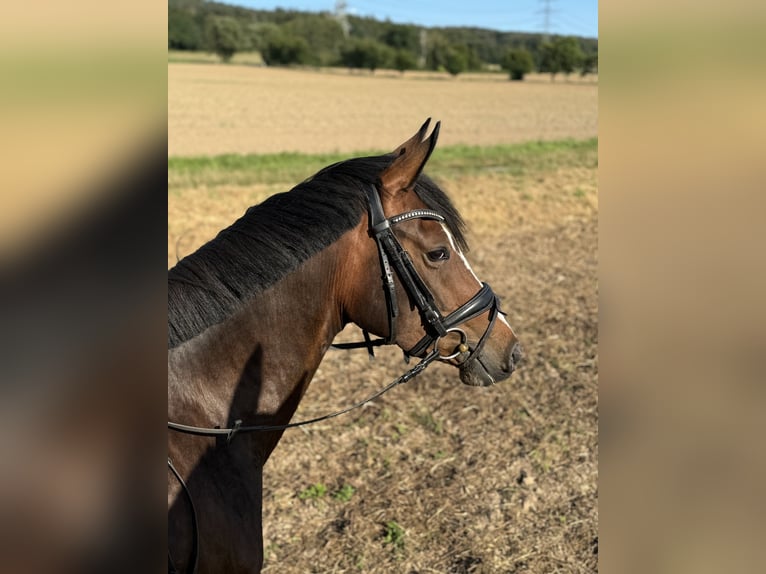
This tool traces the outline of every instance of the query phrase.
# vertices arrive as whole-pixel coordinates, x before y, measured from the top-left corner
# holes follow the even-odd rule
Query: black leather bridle
[[[382,280],[388,314],[388,335],[383,338],[371,340],[368,333],[364,331],[364,342],[334,344],[333,347],[341,349],[366,348],[372,357],[374,346],[396,344],[398,308],[394,272],[398,276],[413,306],[419,311],[426,334],[410,349],[404,351],[405,360],[412,356],[420,357],[428,349],[436,346],[439,339],[453,332],[461,338],[454,354],[437,357],[445,361],[467,353],[466,361],[480,352],[491,332],[500,309],[498,298],[488,284],[484,283],[478,292],[468,301],[444,317],[438,308],[431,292],[416,270],[411,258],[394,234],[393,226],[412,219],[426,219],[444,222],[444,217],[431,209],[417,209],[387,218],[384,214],[379,194],[375,186],[370,186],[367,190],[369,210],[369,222],[368,233],[376,241],[382,273]],[[467,335],[458,326],[488,311],[490,312],[488,327],[473,350],[467,344]]]
[[[340,411],[312,419],[281,425],[262,425],[242,426],[242,420],[237,420],[232,428],[207,428],[168,422],[168,428],[173,431],[200,436],[226,436],[228,444],[237,433],[278,431],[314,423],[338,416],[372,401],[394,387],[410,380],[419,374],[435,360],[450,360],[466,354],[463,364],[478,355],[492,331],[499,312],[499,300],[488,284],[484,283],[478,292],[469,300],[446,316],[442,315],[431,292],[416,270],[411,258],[396,237],[393,231],[395,225],[414,219],[426,219],[444,222],[444,217],[431,209],[415,209],[386,219],[377,188],[372,185],[366,190],[369,210],[369,222],[368,233],[376,241],[382,272],[382,279],[388,314],[388,335],[383,338],[371,340],[368,332],[364,331],[364,342],[336,344],[332,346],[341,349],[367,348],[371,356],[375,346],[396,344],[398,305],[394,272],[399,279],[413,306],[419,310],[426,334],[410,349],[403,351],[407,360],[412,356],[422,358],[417,364],[382,389],[366,399]],[[473,349],[468,345],[466,333],[458,326],[488,311],[489,315],[488,326]],[[196,513],[190,491],[168,457],[168,466],[180,484],[191,505],[194,540],[192,555],[192,572],[196,572],[198,557],[198,537]],[[461,341],[452,354],[440,355],[438,341],[451,333],[457,334]],[[176,572],[169,555],[169,572]]]

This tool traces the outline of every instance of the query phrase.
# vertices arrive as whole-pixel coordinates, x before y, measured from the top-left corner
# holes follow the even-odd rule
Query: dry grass
[[[492,170],[432,173],[450,194],[472,228],[470,258],[478,275],[503,296],[504,306],[525,347],[525,360],[510,380],[492,388],[471,388],[461,385],[454,370],[438,364],[411,383],[342,418],[287,433],[266,466],[264,512],[265,572],[284,574],[327,573],[426,573],[595,572],[597,568],[597,371],[597,201],[596,152],[593,148],[578,164],[553,162],[522,173]],[[177,238],[183,254],[194,248],[256,201],[297,182],[179,190],[169,196],[169,261],[173,260]],[[362,398],[404,370],[400,354],[388,349],[370,364],[364,352],[328,353],[296,415],[296,420],[330,412]]]
[[[446,128],[440,141],[441,145],[462,144],[481,145],[536,140],[594,137],[597,131],[597,84],[590,80],[552,83],[545,77],[532,77],[526,82],[509,82],[500,74],[467,74],[456,79],[432,73],[408,73],[403,76],[389,72],[351,74],[341,70],[289,70],[247,66],[171,63],[168,67],[168,152],[170,156],[233,153],[266,153],[286,151],[323,152],[350,152],[362,149],[378,149],[382,142],[400,142],[413,127],[402,132],[402,126],[419,126],[426,117],[441,118]]]

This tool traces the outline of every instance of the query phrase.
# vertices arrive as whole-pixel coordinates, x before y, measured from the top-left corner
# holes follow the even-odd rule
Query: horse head
[[[393,151],[391,162],[380,173],[377,184],[368,191],[369,217],[362,221],[355,231],[356,254],[348,259],[344,278],[354,278],[353,284],[346,287],[345,313],[347,318],[366,330],[396,344],[408,355],[421,357],[436,350],[440,359],[459,368],[461,381],[471,386],[486,386],[510,377],[521,356],[517,338],[500,309],[498,299],[487,284],[482,283],[473,272],[464,254],[467,247],[462,234],[463,222],[442,190],[431,180],[421,173],[435,146],[439,132],[438,122],[429,137],[425,137],[429,125],[427,121],[416,134]]]

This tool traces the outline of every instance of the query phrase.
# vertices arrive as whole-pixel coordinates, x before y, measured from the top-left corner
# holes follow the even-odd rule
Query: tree
[[[308,44],[304,38],[281,33],[269,34],[262,43],[261,55],[265,63],[269,66],[286,66],[296,64],[300,65],[309,63],[311,51]]]
[[[203,45],[203,41],[202,34],[197,22],[194,18],[192,14],[171,8],[168,15],[168,48],[180,50],[199,50]]]
[[[338,21],[326,14],[302,14],[283,24],[281,28],[288,36],[304,38],[309,48],[308,63],[315,65],[330,65],[336,62],[340,54],[340,50],[345,40],[343,30]]]
[[[507,51],[502,63],[502,67],[509,71],[510,79],[517,81],[523,80],[524,75],[532,71],[534,64],[531,53],[524,49],[512,48]]]
[[[540,62],[540,71],[550,73],[552,82],[554,80],[557,73],[562,72],[567,76],[582,65],[584,56],[577,39],[573,37],[558,37],[551,43],[545,43],[541,45]]]
[[[404,49],[414,54],[420,50],[420,32],[418,27],[411,25],[394,24],[390,22],[384,22],[384,30],[381,39],[385,44],[395,49]]]
[[[456,76],[468,68],[468,59],[464,51],[454,47],[449,47],[446,52],[445,68],[451,75]]]
[[[281,29],[276,24],[269,22],[251,22],[243,29],[250,44],[251,49],[259,52],[263,54],[270,40],[275,37],[281,35]]]
[[[476,50],[473,46],[465,44],[461,44],[454,47],[463,53],[466,59],[467,70],[479,71],[483,68],[484,63],[478,55]]]
[[[366,38],[349,40],[341,51],[341,61],[346,67],[359,69],[366,68],[373,72],[378,68],[384,67],[390,63],[393,59],[393,51],[389,47],[374,40]]]
[[[540,45],[540,56],[539,71],[542,73],[551,73],[551,81],[554,81],[555,75],[561,71],[558,55],[554,44],[547,42]]]
[[[446,68],[447,53],[450,47],[450,45],[441,33],[437,31],[433,31],[428,33],[428,45],[426,59],[426,67],[431,70],[440,70]]]
[[[405,49],[399,49],[394,52],[393,67],[402,73],[406,70],[416,69],[417,63],[415,56],[409,51]]]
[[[241,27],[238,21],[232,17],[226,16],[211,16],[206,19],[206,36],[209,49],[220,57],[224,62],[228,62],[236,52],[241,51],[248,48],[245,36]]]
[[[554,47],[559,63],[560,70],[566,77],[576,69],[580,67],[584,56],[578,41],[575,37],[559,37],[554,42]]]
[[[597,73],[598,67],[598,52],[593,52],[595,53],[586,54],[582,61],[581,72],[581,76],[585,76],[591,73]]]

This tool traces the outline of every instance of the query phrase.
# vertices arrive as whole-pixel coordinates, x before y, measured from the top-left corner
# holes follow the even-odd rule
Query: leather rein
[[[413,219],[426,219],[444,222],[444,217],[431,209],[416,209],[386,219],[377,189],[372,185],[366,190],[369,209],[368,233],[376,242],[382,273],[382,280],[387,308],[389,330],[387,337],[371,340],[367,331],[363,331],[364,342],[332,344],[333,348],[342,349],[366,348],[372,358],[375,346],[396,344],[398,307],[394,274],[398,277],[413,305],[419,310],[426,332],[423,338],[404,354],[406,362],[413,356],[422,356],[421,360],[406,372],[367,398],[344,409],[316,418],[279,425],[258,425],[242,426],[242,421],[238,419],[231,428],[212,428],[191,426],[168,421],[168,429],[181,433],[202,436],[226,436],[227,444],[239,433],[279,431],[315,423],[336,417],[367,404],[397,386],[407,382],[422,372],[435,360],[451,360],[467,353],[464,363],[478,355],[488,339],[500,311],[498,298],[487,283],[482,283],[481,289],[468,301],[446,316],[441,315],[431,292],[416,270],[411,258],[393,233],[394,225]],[[489,324],[474,348],[469,347],[466,334],[458,326],[482,314],[489,311]],[[198,546],[197,518],[190,491],[168,457],[168,466],[181,485],[190,503],[195,534],[192,555],[192,572],[197,572]],[[456,351],[448,355],[439,355],[438,341],[452,332],[461,338]],[[169,554],[169,572],[176,572]],[[424,352],[433,345],[432,351]]]

